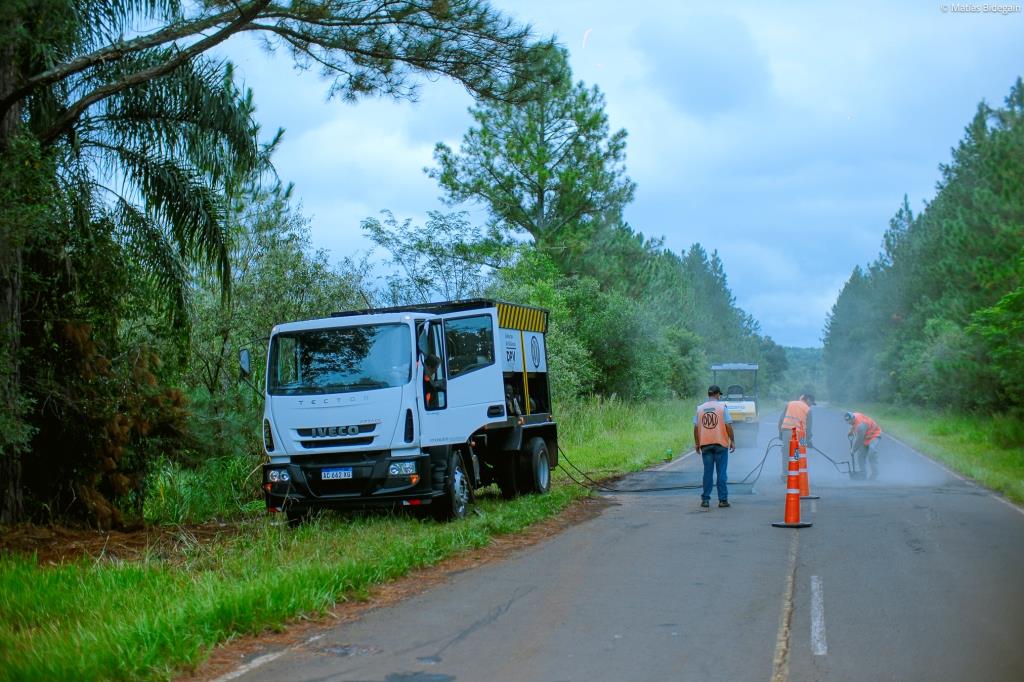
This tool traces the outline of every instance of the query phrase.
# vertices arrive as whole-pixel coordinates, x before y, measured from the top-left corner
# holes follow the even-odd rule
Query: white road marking
[[[278,658],[286,653],[286,649],[281,651],[274,652],[260,656],[233,671],[215,679],[214,682],[225,682],[236,679],[257,668]]]
[[[886,432],[885,436],[897,443],[901,445],[928,462],[939,468],[951,476],[974,487],[978,487],[987,491],[990,497],[1010,507],[1020,513],[1024,515],[1024,508],[1006,499],[1002,496],[994,492],[988,490],[976,482],[954,471],[927,455],[918,451],[908,444]]]
[[[948,474],[970,485],[977,487],[979,485],[971,480],[952,470],[930,457],[918,451],[913,447],[888,433],[884,433],[885,437],[889,438],[935,466],[939,468]]]
[[[823,656],[827,654],[827,644],[825,630],[825,624],[823,594],[822,582],[820,576],[811,576],[811,641],[813,654],[817,656]]]
[[[1024,508],[1023,508],[1008,500],[994,493],[990,493],[991,497],[1004,504],[1010,507],[1020,513],[1024,515]]]
[[[656,471],[664,470],[684,461],[691,456],[695,454],[694,449],[679,458],[671,461],[657,466],[652,468],[651,470]]]

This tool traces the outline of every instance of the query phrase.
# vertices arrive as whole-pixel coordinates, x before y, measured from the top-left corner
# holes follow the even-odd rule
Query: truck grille
[[[300,445],[304,448],[310,449],[363,446],[371,444],[374,438],[371,434],[377,429],[375,423],[341,426],[317,427],[300,428],[296,430]]]
[[[305,440],[298,441],[301,446],[308,449],[326,448],[333,447],[347,447],[369,445],[374,441],[374,436],[369,437],[338,439],[327,439]]]
[[[369,424],[363,424],[343,426],[318,427],[302,428],[297,429],[297,433],[300,438],[317,438],[353,436],[368,433],[372,433],[376,428],[376,424],[371,423]]]
[[[341,465],[341,466],[358,465],[370,465],[390,455],[390,450],[375,450],[373,451],[326,453],[314,453],[304,454],[295,460],[306,472],[317,471],[316,467]]]

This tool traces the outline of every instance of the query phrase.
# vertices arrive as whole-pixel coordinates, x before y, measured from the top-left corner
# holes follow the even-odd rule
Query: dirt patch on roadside
[[[0,552],[29,555],[36,554],[40,566],[54,566],[83,559],[132,562],[150,558],[172,561],[183,558],[185,549],[216,543],[240,533],[246,525],[245,521],[231,523],[211,523],[165,527],[138,527],[110,531],[25,525],[3,528],[0,532]]]
[[[285,632],[266,632],[256,636],[245,636],[216,647],[206,662],[195,671],[180,678],[182,680],[213,680],[232,671],[245,662],[267,652],[297,646],[320,630],[357,620],[368,611],[394,604],[445,582],[453,575],[504,559],[515,553],[544,541],[572,526],[595,517],[604,509],[615,503],[603,498],[591,497],[576,501],[560,514],[532,526],[521,533],[493,538],[486,547],[462,553],[431,567],[417,570],[402,578],[376,587],[365,601],[339,603],[321,618],[299,620],[289,624]]]

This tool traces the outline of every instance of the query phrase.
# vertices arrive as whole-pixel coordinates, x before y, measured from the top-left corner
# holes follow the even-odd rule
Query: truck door
[[[445,347],[447,355],[450,415],[453,428],[467,437],[488,422],[505,417],[501,364],[496,352],[496,315],[490,309],[477,312],[464,311],[444,316]]]
[[[420,366],[424,376],[421,397],[423,408],[423,442],[428,445],[457,444],[465,443],[473,433],[489,422],[505,419],[501,369],[496,357],[494,345],[496,318],[492,311],[464,312],[425,322],[417,331],[418,355],[422,357]],[[436,398],[427,398],[431,388],[435,390]],[[442,361],[434,368],[432,355]]]

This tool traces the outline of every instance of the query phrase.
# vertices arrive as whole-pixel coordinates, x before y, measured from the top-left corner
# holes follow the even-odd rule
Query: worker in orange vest
[[[788,447],[793,429],[799,427],[805,435],[805,446],[812,447],[812,420],[811,407],[816,404],[813,394],[804,392],[797,400],[789,401],[779,418],[778,427],[778,436],[782,444],[781,451],[781,475],[784,480],[788,473],[788,460],[789,456]]]
[[[440,364],[440,358],[435,355],[431,354],[425,357],[423,363],[423,386],[425,407],[427,410],[440,408],[440,398],[437,386],[437,380],[440,375],[438,371]]]
[[[858,412],[846,412],[845,417],[846,422],[850,424],[851,453],[856,459],[858,469],[862,472],[866,472],[866,462],[870,463],[871,472],[869,478],[872,480],[877,479],[879,471],[878,466],[878,445],[882,432],[878,424],[868,416]]]
[[[706,508],[710,506],[710,496],[713,485],[714,475],[717,471],[717,487],[719,507],[730,507],[727,488],[727,475],[728,453],[735,450],[735,440],[731,417],[725,403],[721,401],[721,389],[716,385],[711,385],[708,390],[709,400],[697,407],[693,423],[694,449],[702,458],[704,467],[703,486],[700,506]]]

